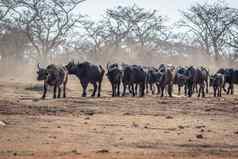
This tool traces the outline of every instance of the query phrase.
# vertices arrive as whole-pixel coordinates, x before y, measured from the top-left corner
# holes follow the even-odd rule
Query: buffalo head
[[[40,67],[40,64],[38,64],[37,67],[37,79],[38,81],[45,80],[46,79],[48,74],[46,69]]]
[[[76,74],[77,72],[77,64],[74,63],[74,61],[69,62],[66,66],[65,66],[69,74]]]

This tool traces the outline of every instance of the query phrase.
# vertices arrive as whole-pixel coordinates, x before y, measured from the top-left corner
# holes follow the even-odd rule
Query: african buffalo
[[[185,86],[184,87],[184,91],[185,95],[187,94],[186,83],[187,78],[186,74],[187,68],[185,67],[177,67],[176,70],[174,82],[174,84],[177,84],[178,86],[178,93],[180,96],[181,92],[181,87]]]
[[[62,66],[58,66],[53,64],[49,65],[45,68],[41,68],[40,65],[38,63],[37,80],[42,81],[43,79],[44,83],[44,90],[43,94],[42,99],[45,99],[47,91],[48,86],[53,86],[54,88],[54,93],[53,98],[56,98],[56,93],[58,89],[58,93],[57,98],[60,98],[61,96],[61,87],[60,87],[63,83],[63,96],[65,99],[66,95],[66,86],[68,79],[68,73],[66,68]]]
[[[194,87],[195,89],[198,84],[199,86],[198,96],[199,98],[201,93],[202,93],[202,97],[205,97],[205,84],[207,88],[207,92],[208,90],[208,79],[209,75],[208,71],[204,68],[203,67],[199,68],[196,68],[192,66],[188,68],[186,72],[186,75],[188,78],[186,82],[188,91],[188,96],[191,97],[193,93]]]
[[[162,76],[158,69],[154,68],[155,67],[150,67],[148,70],[147,74],[146,83],[148,86],[149,84],[150,89],[152,92],[153,95],[155,91],[154,85],[156,85],[157,90],[157,94],[161,93],[160,92],[160,89],[159,84],[161,77]]]
[[[218,96],[219,97],[223,96],[222,95],[222,90],[224,87],[224,83],[225,79],[224,75],[220,73],[216,73],[216,74],[211,76],[210,79],[210,84],[213,88],[214,93],[214,97]]]
[[[168,95],[171,97],[172,97],[173,85],[175,77],[175,68],[173,67],[163,66],[165,67],[160,67],[159,71],[161,75],[160,79],[159,84],[161,91],[161,97],[165,96],[164,95],[164,91],[167,86]]]
[[[69,73],[78,77],[81,83],[81,85],[83,89],[82,97],[86,97],[87,95],[87,88],[89,83],[93,84],[94,89],[92,95],[90,96],[94,97],[96,93],[97,89],[98,91],[98,92],[97,96],[100,97],[101,90],[101,86],[103,78],[105,71],[101,65],[98,65],[92,64],[88,62],[84,62],[76,64],[74,62],[70,62],[64,67],[66,67]]]
[[[137,87],[139,86],[139,94],[140,96],[144,96],[145,87],[146,77],[146,73],[141,66],[135,65],[124,65],[123,68],[123,76],[122,80],[123,86],[123,96],[125,96],[127,85],[129,89],[130,92],[131,90],[132,95],[135,96],[137,91]]]
[[[119,65],[120,64],[107,64],[107,71],[108,69],[106,76],[107,74],[108,79],[111,84],[112,88],[112,97],[116,96],[120,96],[120,87],[122,79],[123,74],[122,70]]]
[[[222,68],[220,69],[216,72],[224,75],[224,88],[223,86],[224,91],[228,94],[234,94],[234,84],[238,84],[238,70],[231,68]],[[225,85],[227,83],[229,84],[228,89],[229,90],[226,90]]]

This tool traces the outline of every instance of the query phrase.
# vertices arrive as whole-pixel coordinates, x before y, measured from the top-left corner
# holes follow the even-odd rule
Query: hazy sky
[[[209,0],[88,0],[81,4],[79,8],[82,14],[86,14],[90,16],[94,19],[99,19],[104,12],[107,8],[112,8],[119,5],[132,5],[135,3],[141,7],[151,9],[156,9],[161,13],[159,14],[166,15],[170,20],[170,22],[173,22],[179,19],[180,15],[179,10],[181,10],[185,9],[189,7],[193,4],[197,2],[202,2],[207,1]],[[233,7],[238,8],[238,0],[226,0],[226,1],[229,5]],[[208,1],[212,2],[212,0]]]

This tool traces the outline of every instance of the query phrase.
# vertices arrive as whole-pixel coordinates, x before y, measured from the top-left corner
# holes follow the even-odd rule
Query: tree
[[[227,35],[229,30],[232,26],[237,20],[238,19],[238,15],[236,11],[236,9],[228,7],[228,6],[221,2],[215,2],[217,3],[209,4],[208,3],[202,4],[197,4],[191,7],[188,11],[182,12],[184,19],[182,22],[182,25],[189,28],[192,33],[194,33],[195,36],[202,41],[206,49],[208,54],[210,54],[211,48],[213,49],[216,61],[217,61],[223,46],[225,45],[225,38]]]
[[[27,38],[24,33],[24,31],[18,28],[10,26],[6,26],[4,30],[4,34],[3,32],[2,35],[0,39],[0,49],[1,61],[7,64],[10,62],[19,63],[23,63],[24,61],[24,52],[27,47],[28,42],[29,42]]]
[[[37,54],[36,55],[39,60],[44,63],[48,63],[47,59],[52,50],[60,45],[66,38],[68,34],[73,28],[80,18],[78,14],[76,17],[73,13],[74,9],[82,2],[86,0],[11,0],[15,5],[13,12],[14,16],[11,20],[15,22],[18,26],[20,28],[25,31],[25,33],[29,40],[31,44],[35,49]]]
[[[106,36],[110,39],[106,39],[111,42],[112,45],[116,46],[116,50],[117,49],[119,48],[121,43],[128,35],[132,28],[132,24],[130,18],[129,14],[128,16],[128,11],[129,7],[125,7],[119,6],[114,9],[107,9],[106,14],[104,18],[105,19],[104,23],[106,27],[106,33],[110,36]]]
[[[0,20],[3,20],[14,7],[14,4],[6,0],[0,0]]]
[[[111,32],[115,34],[115,35],[120,38],[116,38],[120,40],[127,37],[130,38],[134,38],[135,41],[140,43],[141,47],[143,48],[145,44],[145,42],[150,40],[153,36],[159,36],[159,35],[163,30],[164,26],[163,25],[164,19],[162,16],[158,15],[158,11],[156,10],[152,10],[152,11],[141,8],[134,4],[133,6],[124,7],[120,6],[113,10],[107,10],[107,17],[109,17],[109,21],[111,25],[109,25],[111,29]]]
[[[87,32],[85,34],[88,38],[90,42],[91,40],[94,46],[94,54],[97,55],[97,53],[101,51],[101,47],[104,45],[107,38],[108,34],[105,29],[105,26],[103,21],[96,22],[88,20],[84,20],[81,22],[81,26],[82,24],[84,30]]]

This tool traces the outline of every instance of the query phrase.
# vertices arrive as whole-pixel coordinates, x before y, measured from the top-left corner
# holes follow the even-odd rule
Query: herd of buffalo
[[[68,81],[68,75],[74,75],[79,78],[83,91],[82,96],[87,97],[87,88],[89,83],[93,85],[93,91],[91,96],[93,97],[97,94],[100,98],[101,86],[105,72],[108,79],[112,87],[112,96],[124,96],[128,94],[141,96],[141,97],[150,92],[153,94],[158,93],[162,98],[166,92],[171,98],[173,91],[173,85],[178,85],[178,93],[179,95],[183,86],[185,96],[191,97],[195,93],[197,93],[199,98],[200,96],[205,97],[205,94],[208,93],[209,86],[213,87],[214,98],[215,96],[221,97],[223,91],[228,94],[233,94],[234,90],[234,84],[238,83],[238,70],[231,68],[220,68],[215,74],[211,75],[206,67],[200,67],[198,68],[193,66],[185,67],[162,64],[157,67],[150,67],[139,65],[117,64],[119,63],[107,64],[107,73],[101,65],[97,65],[87,62],[75,63],[73,61],[64,66],[60,66],[52,64],[48,65],[46,68],[42,68],[38,64],[37,80],[44,81],[44,90],[42,98],[44,99],[46,96],[48,86],[54,86],[54,93],[53,98],[61,98],[61,87],[63,84],[63,97],[66,98],[66,85]],[[122,93],[120,89],[122,85],[123,87]],[[226,83],[229,86],[226,88]]]

